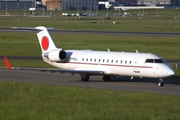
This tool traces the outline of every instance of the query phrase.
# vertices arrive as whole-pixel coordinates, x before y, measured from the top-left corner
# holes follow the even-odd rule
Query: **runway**
[[[89,82],[82,82],[79,75],[63,74],[57,73],[30,71],[25,71],[4,69],[0,68],[0,80],[16,81],[21,82],[25,82],[43,84],[47,84],[63,86],[72,86],[76,87],[101,89],[115,90],[126,91],[155,93],[162,94],[176,95],[180,95],[180,80],[173,80],[167,79],[169,78],[164,79],[165,85],[164,87],[158,87],[157,82],[158,84],[158,80],[156,79],[142,78],[144,79],[136,78],[132,80],[131,81],[129,77],[123,77],[113,78],[112,81],[108,82],[103,82],[102,77],[103,76],[91,76]]]

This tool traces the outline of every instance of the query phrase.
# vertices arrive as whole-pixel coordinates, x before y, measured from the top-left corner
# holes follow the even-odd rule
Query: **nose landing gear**
[[[160,87],[164,86],[164,84],[163,79],[159,79],[158,87],[159,86]]]

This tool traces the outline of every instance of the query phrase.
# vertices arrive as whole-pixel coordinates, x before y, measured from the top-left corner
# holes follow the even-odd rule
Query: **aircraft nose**
[[[173,69],[168,67],[169,68],[165,68],[161,71],[161,75],[164,77],[168,77],[174,75],[175,73]]]
[[[169,70],[168,73],[170,76],[175,74],[176,73],[172,70]]]

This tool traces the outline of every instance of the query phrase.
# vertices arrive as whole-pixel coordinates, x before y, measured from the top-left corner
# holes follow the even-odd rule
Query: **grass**
[[[179,37],[168,37],[164,36],[160,37],[154,36],[127,36],[111,35],[81,34],[61,34],[51,33],[51,35],[55,42],[57,46],[66,50],[67,49],[82,49],[103,50],[107,50],[108,47],[111,51],[120,51],[135,52],[133,51],[137,50],[140,52],[145,52],[157,54],[163,57],[164,59],[169,60],[180,60],[179,55],[180,47],[179,49],[180,40],[179,42]],[[0,44],[2,45],[0,48],[0,55],[13,56],[40,56],[41,52],[37,38],[35,33],[25,33],[17,34],[17,32],[12,32],[11,34],[7,32],[1,32],[0,35]]]
[[[0,86],[1,90],[0,95],[0,108],[1,119],[27,119],[25,120],[34,119],[41,119],[45,120],[56,119],[100,119],[106,120],[113,119],[132,119],[136,120],[143,119],[150,119],[157,120],[162,119],[166,120],[170,119],[174,120],[180,118],[180,107],[178,105],[180,98],[179,96],[163,95],[154,94],[150,93],[145,93],[125,92],[109,90],[97,89],[92,89],[71,87],[61,86],[43,85],[28,83],[23,83],[8,81],[0,81]]]
[[[166,60],[180,60],[179,53],[180,49],[179,44],[180,44],[179,37],[171,37],[163,36],[159,37],[155,36],[128,36],[112,35],[82,34],[63,34],[51,33],[52,37],[54,40],[57,46],[66,50],[67,49],[82,49],[103,50],[107,50],[108,47],[111,51],[118,51],[135,52],[136,49],[140,52],[144,52],[157,54],[164,58]],[[1,32],[0,35],[0,44],[2,45],[0,48],[0,56],[41,56],[41,52],[37,38],[35,33],[30,33],[26,32],[22,33],[16,32],[12,32],[11,34],[8,32]],[[48,65],[42,61],[28,60],[10,60],[10,61],[13,66],[24,67],[49,67],[51,68],[53,66]],[[5,67],[4,61],[1,58],[0,63],[0,67]],[[180,76],[179,75],[179,69],[176,69],[176,75]],[[175,65],[173,65],[174,67],[173,68],[175,69]]]
[[[70,29],[93,30],[118,31],[130,31],[163,32],[180,32],[179,27],[180,23],[178,13],[179,15],[179,9],[165,9],[163,10],[159,10],[159,16],[155,16],[156,10],[145,10],[145,15],[141,19],[135,14],[139,13],[139,10],[130,10],[129,12],[135,16],[119,17],[113,16],[114,12],[119,12],[111,10],[109,11],[111,19],[109,20],[104,20],[104,16],[101,15],[107,12],[105,11],[99,11],[99,17],[85,17],[84,16],[82,20],[78,20],[78,17],[62,17],[61,14],[63,12],[73,13],[75,11],[53,11],[53,16],[49,17],[42,17],[22,16],[24,13],[24,11],[8,11],[10,15],[19,15],[17,16],[6,16],[0,17],[1,27],[5,28],[9,28],[13,26],[28,27],[33,27],[41,25],[48,27],[52,27],[58,29]],[[166,60],[180,60],[179,53],[180,49],[179,44],[180,44],[179,37],[175,37],[161,36],[158,37],[154,36],[126,36],[112,35],[80,34],[61,34],[51,33],[54,40],[58,47],[62,47],[64,49],[82,49],[105,50],[108,48],[112,51],[128,51],[132,52],[136,50],[140,52],[148,52],[158,54]],[[6,55],[7,56],[40,56],[41,53],[35,33],[13,32],[12,33],[6,32],[0,32],[0,56]],[[42,67],[47,66],[42,62],[37,64],[29,60],[29,64],[25,64],[26,67]],[[15,66],[16,65],[21,66],[23,61],[16,62]],[[45,15],[48,16],[49,15],[49,11],[45,11]],[[4,62],[0,62],[0,66],[4,67]],[[6,11],[0,11],[0,14],[3,15]],[[34,11],[40,15],[42,11]],[[112,24],[112,21],[116,21],[116,24]],[[87,11],[81,11],[82,13]],[[91,12],[94,13],[95,11]]]
[[[54,18],[41,18],[21,17],[9,17],[8,20],[5,16],[5,18],[0,18],[2,25],[1,27],[5,27],[8,28],[16,26],[21,27],[35,27],[40,25],[48,27],[52,27],[58,29],[71,29],[90,30],[97,30],[116,31],[138,31],[157,32],[179,32],[180,30],[180,28],[178,27],[180,24],[179,20],[148,20],[140,19],[142,20],[136,19],[128,20],[124,19],[120,20],[102,20],[103,19],[97,20],[77,20],[77,18],[72,19],[66,18],[68,19]],[[116,21],[116,24],[111,24],[114,22],[112,21]],[[6,22],[6,24],[2,24],[4,23],[5,20]],[[31,21],[31,23],[28,22]]]
[[[43,85],[28,83],[23,83],[0,80],[0,120],[9,119],[45,119],[104,119],[102,120],[111,119],[150,119],[157,120],[161,119],[174,120],[180,118],[180,107],[178,104],[180,100],[180,96],[163,95],[148,93],[144,93],[126,92],[109,90],[95,89],[81,88],[49,85]],[[9,28],[13,26],[24,27],[33,27],[42,25],[47,27],[59,29],[70,29],[93,30],[118,31],[170,32],[180,32],[179,9],[165,9],[163,10],[159,10],[159,16],[155,16],[157,10],[145,10],[145,16],[141,18],[136,16],[130,17],[119,17],[111,16],[111,20],[104,20],[104,16],[101,15],[107,11],[99,11],[99,17],[83,17],[81,21],[76,17],[62,17],[60,16],[62,12],[75,12],[73,11],[53,11],[53,17],[38,17],[22,16],[25,11],[7,11],[11,15],[19,15],[17,16],[6,16],[0,17],[1,28]],[[180,60],[179,56],[180,46],[179,37],[169,37],[139,36],[127,36],[84,34],[62,34],[50,33],[58,47],[62,47],[64,49],[82,49],[105,50],[108,48],[112,51],[133,51],[137,50],[140,52],[149,52],[157,54],[168,60]],[[0,56],[6,55],[7,56],[40,56],[41,54],[40,48],[35,33],[5,32],[0,32]],[[39,60],[10,60],[11,64],[18,67],[52,67]],[[179,80],[179,69],[175,69],[176,73],[175,79]],[[139,10],[129,10],[133,14],[138,14]],[[0,61],[0,66],[5,67],[4,62],[1,58]],[[0,15],[4,15],[6,11],[0,11]],[[34,11],[39,14],[42,14],[42,11]],[[119,11],[108,11],[112,14]],[[49,15],[49,11],[45,11],[45,15]],[[116,20],[116,25],[111,23]],[[174,64],[171,65],[175,68]]]
[[[106,13],[106,11],[99,11],[99,16],[97,17],[82,17],[82,20],[78,20],[78,17],[65,17],[61,16],[62,12],[74,13],[75,11],[53,11],[53,16],[49,17],[42,17],[42,11],[34,11],[40,15],[39,17],[34,17],[27,15],[29,16],[23,16],[24,12],[25,11],[9,11],[9,15],[17,15],[19,16],[4,16],[0,18],[1,26],[1,27],[6,28],[13,27],[11,26],[26,27],[33,27],[41,25],[48,27],[52,27],[58,29],[71,29],[92,30],[96,30],[117,31],[142,31],[153,32],[178,32],[180,31],[179,24],[180,26],[179,15],[179,9],[162,9],[164,10],[159,10],[159,16],[156,16],[156,10],[145,10],[145,16],[142,17],[136,16],[139,12],[139,10],[129,10],[130,13],[134,15],[135,16],[130,16],[122,17],[114,16],[114,13],[118,13],[119,11],[110,10],[108,14],[111,14],[110,18],[112,19],[108,20],[104,20],[105,17],[102,15]],[[0,15],[4,15],[5,11],[0,11]],[[45,11],[45,15],[47,16],[49,15],[49,11]],[[116,24],[112,24],[114,20],[115,22],[116,20]],[[80,11],[82,13],[87,11]],[[93,14],[96,11],[92,11]]]

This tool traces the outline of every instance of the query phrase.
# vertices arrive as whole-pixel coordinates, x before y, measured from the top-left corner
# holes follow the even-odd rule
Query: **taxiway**
[[[21,82],[25,82],[43,84],[47,84],[63,86],[70,86],[87,88],[104,89],[115,90],[126,91],[155,93],[162,94],[176,95],[180,95],[180,80],[173,80],[167,79],[169,78],[164,79],[165,85],[164,87],[158,87],[157,82],[158,84],[158,79],[154,79],[142,78],[144,79],[136,78],[132,80],[131,80],[127,77],[123,77],[113,78],[112,81],[108,82],[103,82],[102,77],[103,76],[91,76],[90,81],[88,82],[84,82],[80,81],[80,76],[78,75],[65,74],[55,73],[46,72],[32,71],[11,70],[10,70],[5,68],[6,69],[0,69],[0,80],[16,81]]]

